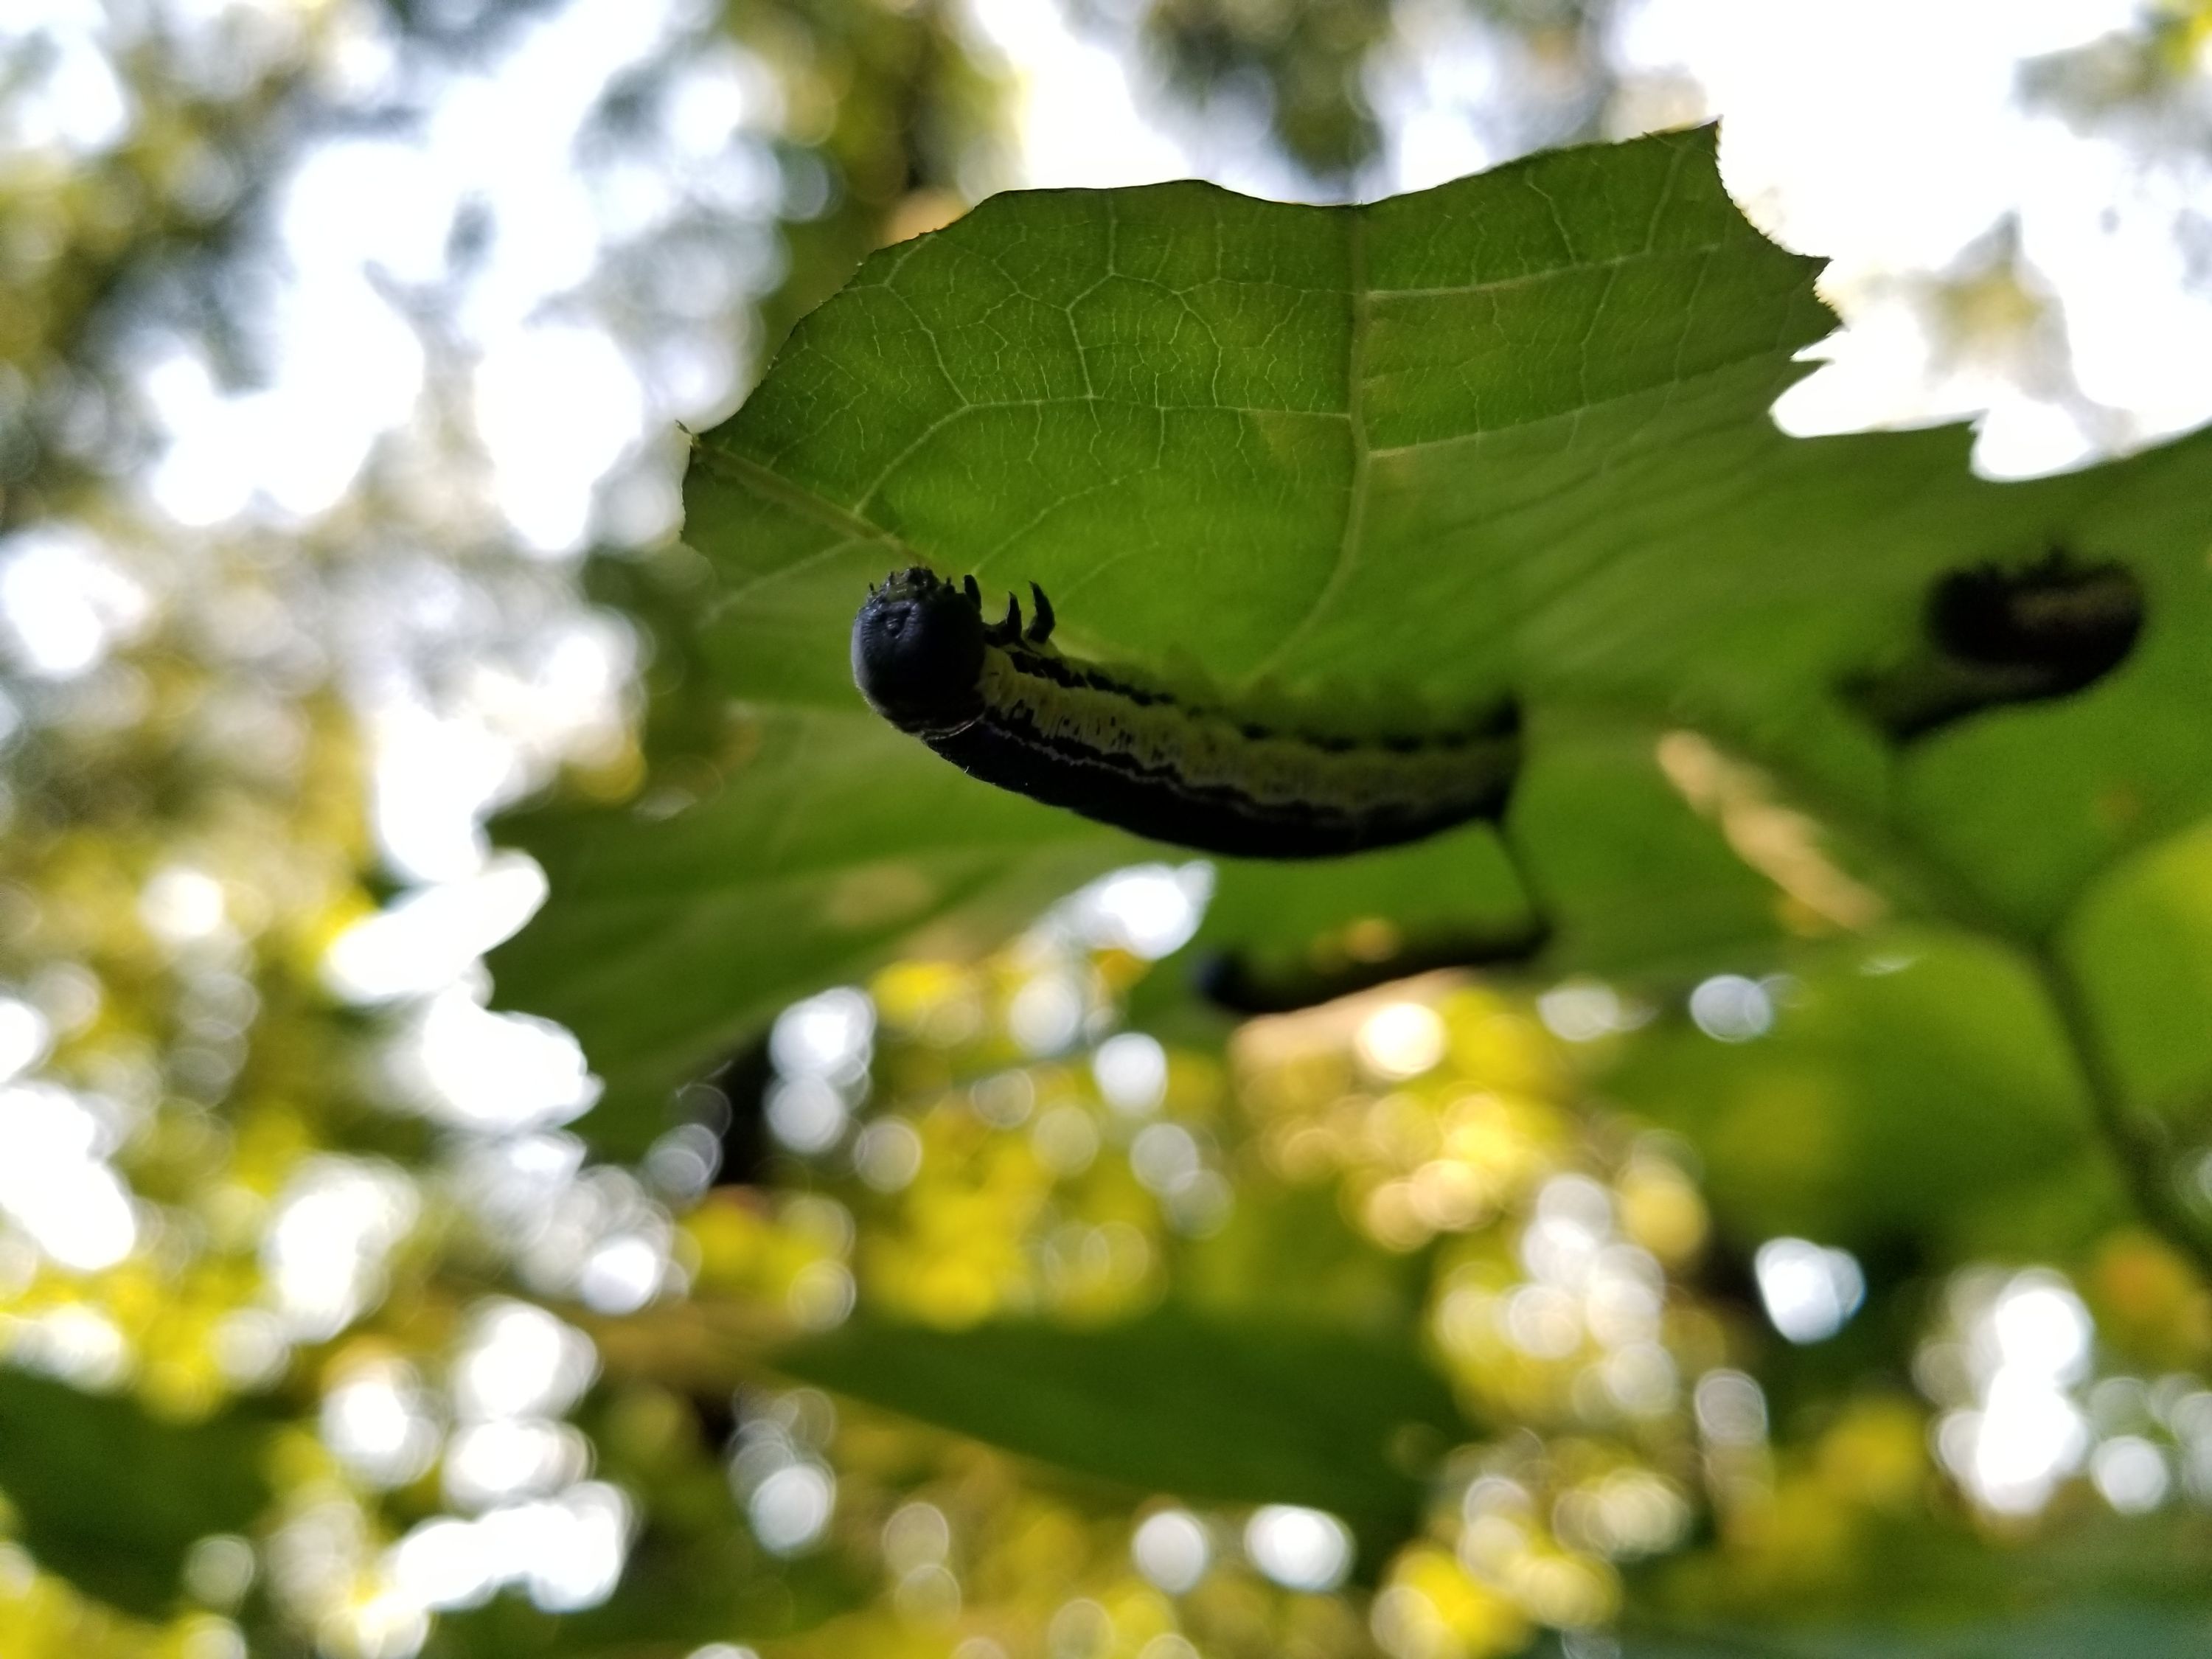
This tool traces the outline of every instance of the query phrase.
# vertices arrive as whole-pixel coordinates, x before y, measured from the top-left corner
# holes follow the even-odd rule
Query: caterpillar
[[[2054,548],[2035,563],[2011,568],[1989,563],[1949,572],[1932,585],[1925,601],[1924,641],[1916,657],[1885,671],[1846,681],[1844,695],[1895,744],[1908,744],[1960,720],[1996,707],[2055,699],[2087,689],[2122,665],[2136,644],[2145,616],[2142,585],[2127,566],[2116,562],[2083,563],[2063,548]]]
[[[1070,659],[1050,643],[1055,612],[1036,583],[1031,620],[1024,627],[1018,599],[1010,597],[1004,620],[988,623],[974,577],[957,586],[920,566],[895,573],[869,592],[854,623],[850,657],[856,687],[875,712],[974,777],[1147,837],[1227,855],[1281,860],[1322,858],[1411,842],[1471,820],[1502,817],[1522,753],[1519,705],[1508,697],[1455,730],[1371,739],[1329,733],[1321,720],[1263,724],[1202,700],[1182,696],[1117,667]]]

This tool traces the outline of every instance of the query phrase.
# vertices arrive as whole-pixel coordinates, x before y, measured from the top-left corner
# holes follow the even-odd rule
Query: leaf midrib
[[[1368,216],[1363,209],[1349,219],[1346,297],[1350,313],[1347,347],[1346,414],[1352,466],[1335,565],[1304,614],[1251,671],[1254,680],[1274,672],[1333,605],[1360,556],[1373,454],[1365,424],[1366,355],[1374,295],[1367,283]]]
[[[1731,245],[1719,240],[1666,249],[1653,248],[1482,283],[1418,289],[1375,288],[1366,282],[1368,216],[1363,207],[1347,216],[1350,274],[1344,293],[1350,312],[1345,411],[1235,405],[1129,404],[1162,413],[1185,407],[1346,422],[1352,467],[1336,561],[1310,606],[1257,665],[1237,678],[1249,683],[1273,673],[1328,613],[1364,557],[1365,520],[1374,460],[1561,422],[1578,422],[1590,411],[1660,392],[1670,398],[1680,386],[1716,375],[1761,353],[1731,358],[1689,376],[1674,371],[1662,386],[1643,386],[1540,415],[1441,437],[1376,447],[1369,438],[1365,414],[1368,339],[1377,301],[1499,293],[1590,270],[1613,270],[1659,257],[1710,258]],[[805,573],[862,544],[877,542],[908,564],[930,562],[899,533],[861,512],[921,445],[949,425],[975,412],[1015,407],[1059,408],[1090,402],[1117,402],[1087,393],[1080,398],[967,400],[936,419],[878,473],[854,507],[847,506],[765,463],[710,441],[696,444],[693,459],[715,473],[842,535],[841,538],[772,570],[765,570],[719,595],[704,613],[711,623],[761,588]]]

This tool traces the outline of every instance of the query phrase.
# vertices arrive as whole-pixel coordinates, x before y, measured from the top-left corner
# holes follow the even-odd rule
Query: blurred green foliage
[[[137,1614],[158,1617],[172,1601],[187,1550],[204,1536],[240,1532],[257,1521],[270,1499],[264,1466],[268,1424],[243,1411],[183,1428],[159,1424],[126,1403],[17,1371],[0,1376],[0,1483],[24,1540],[42,1561],[94,1594]],[[131,1501],[116,1504],[115,1470],[129,1470]]]
[[[1471,387],[1480,442],[1395,497],[1407,545],[1465,532],[1480,500],[1506,520],[1432,591],[1358,592],[1293,675],[1361,696],[1441,696],[1501,670],[1642,706],[1545,712],[1516,823],[1522,861],[1483,830],[1319,872],[1224,866],[1200,932],[1160,963],[1052,902],[1147,849],[979,790],[863,716],[842,678],[852,582],[915,547],[963,569],[1040,503],[1084,484],[1114,500],[1006,580],[1041,574],[1068,638],[1154,649],[1204,598],[1192,644],[1227,679],[1255,669],[1340,483],[1308,428],[1326,426],[1348,361],[1330,301],[1347,290],[1315,218],[1188,189],[1113,199],[1167,207],[1143,255],[1174,277],[1190,236],[1256,265],[1240,297],[1166,325],[1130,282],[1096,300],[1114,384],[1179,386],[1190,472],[1142,497],[1161,397],[1092,408],[1048,467],[918,448],[894,521],[818,526],[805,490],[867,504],[840,471],[944,413],[882,266],[803,327],[757,403],[699,442],[688,544],[595,560],[586,581],[644,644],[640,733],[577,761],[503,832],[550,871],[553,906],[498,961],[506,1002],[553,1011],[611,1086],[583,1140],[552,1130],[471,1134],[393,1073],[419,1010],[364,1011],[332,991],[331,943],[393,896],[374,833],[348,623],[412,548],[532,635],[568,600],[568,577],[458,508],[466,440],[438,464],[390,445],[331,513],[183,532],[147,509],[134,471],[160,441],[139,371],[188,337],[249,386],[264,373],[255,265],[272,189],[346,103],[345,8],[243,8],[200,35],[156,18],[117,58],[122,136],[80,149],[0,149],[0,532],[82,531],[135,585],[109,648],[81,673],[7,670],[0,1133],[76,1173],[57,1226],[81,1223],[78,1260],[0,1222],[0,1652],[11,1659],[1126,1659],[2212,1651],[2201,1607],[2212,1312],[2195,1182],[2210,1052],[2203,860],[2201,445],[2020,489],[1965,479],[1955,433],[1798,445],[1764,423],[1792,349],[1826,325],[1803,263],[1750,233],[1721,194],[1695,137],[1584,153],[1469,183],[1476,275],[1526,285],[1504,313],[1370,318],[1397,356],[1365,414],[1412,446]],[[879,246],[898,256],[951,341],[946,375],[1039,375],[1066,313],[1015,301],[1098,274],[1060,205],[1011,202],[928,242],[1002,174],[1004,76],[950,0],[775,0],[715,22],[758,67],[771,105],[777,273],[730,320],[752,345],[745,374]],[[1176,0],[1093,9],[1100,31],[1134,27],[1203,118],[1258,109],[1283,154],[1328,191],[1357,188],[1379,145],[1372,80],[1419,27],[1488,31],[1520,102],[1490,136],[1502,150],[1595,135],[1605,121],[1608,7]],[[1828,705],[1836,679],[1900,641],[1929,572],[2061,532],[2142,563],[2156,624],[2142,656],[2075,702],[1998,713],[1903,760]],[[1958,1450],[2002,1402],[1990,1354],[2037,1310],[2094,1342],[2039,1399],[2080,1407],[2081,1454],[2008,1510]],[[1762,1310],[1758,1249],[1779,1233],[1855,1252],[1864,1301],[1838,1334],[1786,1343]],[[833,1080],[757,1048],[715,1073],[796,996],[843,981],[873,1024]],[[394,4],[375,11],[417,61],[447,74],[557,8]],[[1194,988],[1200,958],[1292,1002],[1352,986],[1364,1000],[1234,1021]],[[1435,205],[1378,210],[1366,259],[1442,258]],[[1644,289],[1589,249],[1657,224],[1680,256]],[[1714,1034],[1686,998],[1734,969],[1765,1025]],[[832,371],[871,383],[862,416],[825,438],[805,412]],[[437,295],[411,295],[432,357],[432,429],[455,422]],[[665,1275],[625,1302],[611,1241]],[[1512,959],[1488,978],[1403,975],[1458,957]],[[1206,425],[1224,366],[1250,428]],[[293,1282],[298,1262],[337,1265],[336,1303]],[[609,129],[640,119],[650,85],[617,86]],[[0,61],[0,112],[40,64]]]

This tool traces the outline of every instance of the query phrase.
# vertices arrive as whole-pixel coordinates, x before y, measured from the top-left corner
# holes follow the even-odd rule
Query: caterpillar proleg
[[[1451,730],[1368,738],[1328,733],[1321,721],[1258,721],[1149,684],[1137,674],[1065,657],[1050,643],[1055,615],[1039,587],[1027,627],[1014,599],[1002,620],[988,623],[973,577],[957,586],[919,567],[892,574],[863,604],[854,623],[850,657],[856,685],[876,712],[975,777],[1149,837],[1227,855],[1279,859],[1322,858],[1410,842],[1469,821],[1502,816],[1521,760],[1520,710],[1510,698]]]

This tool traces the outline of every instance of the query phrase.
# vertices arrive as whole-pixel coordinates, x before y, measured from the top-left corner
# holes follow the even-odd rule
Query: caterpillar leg
[[[1035,617],[1024,635],[1030,643],[1043,644],[1048,641],[1055,625],[1056,619],[1050,603],[1039,585],[1032,580],[1030,586],[1035,603]]]

